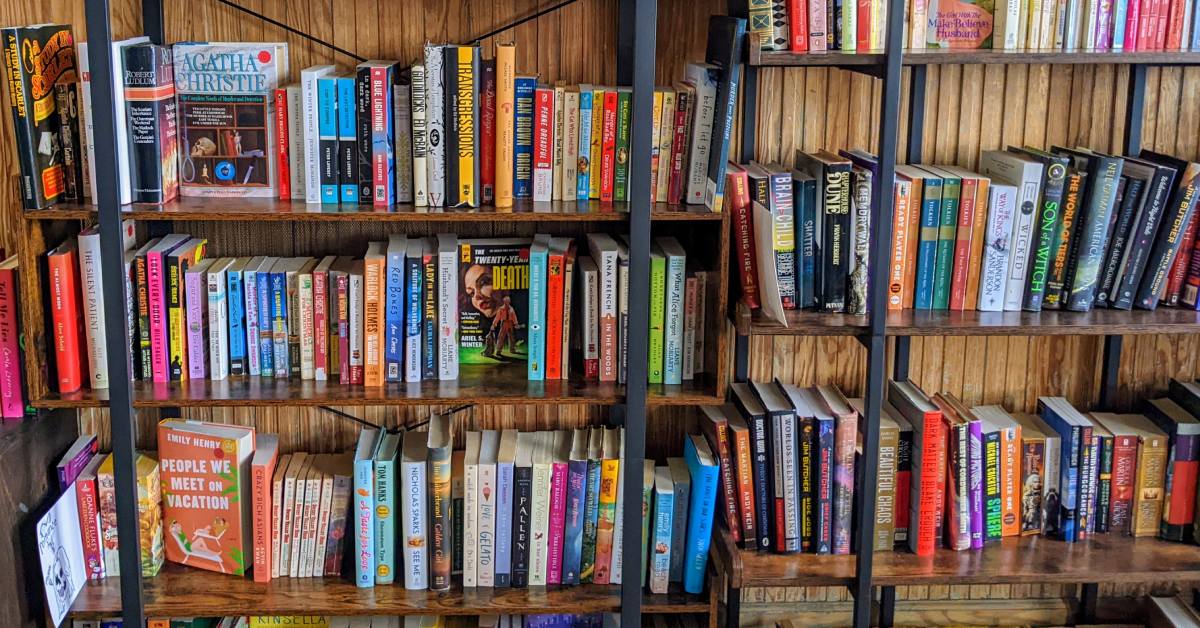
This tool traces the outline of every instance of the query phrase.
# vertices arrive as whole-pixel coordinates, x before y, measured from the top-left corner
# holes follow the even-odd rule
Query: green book
[[[935,168],[925,168],[930,172],[942,178],[942,193],[934,277],[932,310],[948,310],[952,279],[961,186],[961,179],[947,171]]]
[[[650,327],[648,351],[648,361],[649,383],[660,384],[664,382],[664,346],[666,283],[666,257],[657,243],[653,243],[651,248],[650,261]]]
[[[400,433],[387,433],[381,441],[374,460],[375,480],[375,583],[379,585],[394,583],[395,570],[395,494],[396,478],[395,465],[397,452],[400,442]]]
[[[623,202],[628,200],[628,183],[629,145],[631,121],[631,89],[627,87],[619,87],[617,95],[617,118],[614,179],[614,202]]]

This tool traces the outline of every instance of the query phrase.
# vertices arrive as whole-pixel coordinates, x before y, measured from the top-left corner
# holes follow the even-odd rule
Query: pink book
[[[1127,20],[1125,25],[1117,26],[1125,29],[1123,48],[1124,51],[1132,52],[1140,49],[1138,38],[1138,27],[1140,15],[1140,0],[1128,0],[1127,7]]]
[[[313,270],[313,310],[314,346],[314,380],[327,381],[328,345],[329,340],[328,327],[328,272],[334,258],[328,256]]]
[[[152,380],[157,383],[169,381],[168,363],[169,343],[166,317],[167,313],[165,289],[165,258],[174,249],[190,238],[185,234],[173,234],[165,237],[147,253],[147,278],[148,312],[150,325]]]
[[[189,377],[193,379],[205,379],[208,361],[208,349],[207,332],[208,318],[206,308],[207,304],[206,285],[206,269],[211,265],[214,258],[203,260],[197,265],[188,269],[185,275],[186,324],[187,349]]]
[[[16,257],[0,266],[0,416],[6,419],[21,419],[24,414],[23,390],[21,372],[21,355],[18,344],[20,332],[17,322],[17,308]]]
[[[350,372],[349,359],[350,355],[349,336],[349,275],[345,272],[337,274],[336,301],[338,333],[338,347],[340,384],[350,384]]]
[[[552,585],[561,584],[565,523],[566,501],[566,488],[568,469],[567,461],[559,456],[552,464],[551,492],[546,585]]]
[[[1096,48],[1103,49],[1112,49],[1113,21],[1113,4],[1112,0],[1099,0],[1098,21],[1097,19],[1095,39],[1096,43]]]
[[[810,52],[819,52],[827,50],[827,31],[826,0],[808,0],[808,4],[809,49]]]

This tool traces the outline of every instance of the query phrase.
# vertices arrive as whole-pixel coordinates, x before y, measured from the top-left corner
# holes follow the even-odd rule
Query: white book
[[[548,553],[549,519],[552,470],[552,448],[553,432],[538,432],[536,436],[532,476],[530,538],[530,552],[528,582],[529,586],[541,586],[546,584]]]
[[[1004,311],[1020,311],[1026,284],[1030,250],[1033,240],[1033,232],[1038,206],[1043,164],[1009,152],[996,150],[983,152],[979,165],[980,172],[996,182],[1016,186],[1017,192],[1007,279],[1004,300]]]
[[[673,237],[662,237],[655,240],[666,257],[666,267],[664,317],[664,368],[663,383],[676,385],[681,384],[683,359],[684,301],[686,254],[679,242]]]
[[[1018,28],[1020,20],[1022,0],[998,0],[995,6],[992,41],[994,49],[1017,49]]]
[[[304,159],[305,141],[302,92],[300,83],[293,83],[285,87],[287,102],[289,179],[290,191],[290,198],[294,200],[306,200],[306,195],[307,170]]]
[[[800,421],[799,416],[815,417],[815,403],[808,402],[811,394],[809,390],[801,390],[794,386],[785,384],[781,386],[787,399],[778,393],[778,387],[771,384],[755,386],[769,414],[780,408],[777,404],[782,401],[782,408],[794,408],[794,412],[777,416],[771,414],[773,424],[769,429],[777,430],[770,433],[780,435],[775,445],[777,458],[781,463],[775,464],[785,495],[794,495],[798,489],[797,484],[799,469],[796,447],[796,426]],[[799,514],[797,500],[785,500],[784,509],[785,537],[789,539],[799,539]]]
[[[419,207],[428,206],[428,182],[427,163],[428,145],[427,122],[427,92],[425,66],[418,64],[411,67],[411,94],[412,154],[413,204]]]
[[[478,522],[479,518],[479,458],[482,434],[477,431],[468,431],[465,436],[464,477],[463,550],[463,586],[468,588],[479,586],[478,575],[478,551],[480,542]]]
[[[696,326],[694,340],[694,374],[700,374],[705,372],[704,358],[705,354],[705,339],[707,300],[710,275],[709,271],[698,270],[695,272],[697,279],[697,291]]]
[[[553,108],[552,169],[552,200],[562,200],[563,196],[564,135],[565,115],[565,87],[560,85],[554,88]]]
[[[618,309],[617,275],[619,250],[614,239],[606,233],[587,235],[589,250],[598,270],[598,317],[597,322],[599,330],[599,382],[616,382],[619,368],[617,317]]]
[[[424,302],[423,298],[416,298],[413,294],[420,295],[424,284],[423,261],[428,242],[423,238],[408,239],[406,255],[406,282],[404,310],[405,314],[404,353],[404,370],[406,382],[420,382],[422,378],[422,334],[424,327],[423,312]],[[420,270],[415,274],[408,272],[407,265],[416,260]],[[415,298],[416,310],[411,309]]]
[[[437,264],[438,274],[437,281],[438,293],[438,326],[439,330],[438,351],[439,380],[456,380],[459,374],[457,329],[458,325],[458,282],[457,241],[455,234],[438,234],[438,260]]]
[[[404,577],[405,588],[411,590],[426,590],[429,584],[428,510],[426,504],[428,441],[426,432],[406,432],[403,444],[401,463],[401,490],[400,494]]]
[[[314,376],[314,354],[315,346],[314,323],[314,301],[312,272],[318,261],[314,259],[309,259],[296,274],[296,294],[298,298],[300,354],[301,362],[301,379],[312,380]]]
[[[307,479],[311,469],[311,459],[306,459],[303,466],[299,468],[295,481],[291,527],[291,534],[290,557],[288,561],[288,577],[299,577],[302,558],[303,534],[303,524],[305,515],[307,484]]]
[[[313,562],[310,574],[313,577],[320,577],[324,575],[326,549],[327,545],[329,524],[332,508],[332,496],[334,484],[334,476],[330,473],[331,469],[325,468],[322,474],[321,479],[313,556]]]
[[[229,335],[226,288],[226,270],[235,263],[235,258],[221,258],[210,267],[207,276],[208,293],[207,297],[209,317],[209,355],[210,359],[209,372],[209,379],[224,380],[229,374]]]
[[[1016,193],[1016,188],[1011,185],[993,182],[989,188],[989,198],[986,230],[979,284],[978,311],[1003,311],[1012,239]]]
[[[113,65],[111,76],[113,81],[112,90],[113,107],[116,112],[114,130],[117,148],[120,204],[124,205],[132,202],[132,188],[130,175],[131,161],[127,117],[124,113],[126,109],[126,97],[123,81],[123,49],[132,45],[149,42],[149,37],[141,36],[111,43],[111,61]]]
[[[445,205],[445,134],[443,82],[443,55],[442,46],[427,44],[424,49],[425,59],[425,72],[427,159],[427,190],[429,206],[440,207]]]
[[[628,361],[627,357],[629,333],[629,254],[627,242],[622,239],[617,241],[618,248],[617,263],[618,350],[619,354],[618,377],[618,382],[622,384],[627,383],[627,373]]]
[[[580,334],[584,362],[599,360],[598,297],[598,270],[592,258],[588,256],[583,256],[578,259],[578,271],[580,279],[580,306],[579,310],[581,327]]]
[[[283,475],[282,517],[280,523],[280,545],[278,575],[286,577],[290,575],[290,566],[293,542],[293,526],[296,519],[296,494],[297,478],[307,458],[307,453],[299,452],[292,455],[289,465],[286,469],[281,468],[277,471]]]
[[[78,42],[77,47],[77,63],[79,68],[80,82],[80,87],[79,91],[82,105],[80,109],[80,123],[84,131],[81,139],[84,144],[83,156],[84,160],[84,167],[83,171],[85,182],[84,190],[91,202],[95,204],[97,197],[95,167],[94,122],[92,111],[90,62],[88,55],[87,42]]]
[[[243,271],[243,279],[244,309],[246,321],[246,332],[247,340],[246,344],[248,373],[252,376],[260,375],[261,368],[259,346],[260,333],[262,324],[260,320],[257,278],[260,269],[268,263],[266,256],[257,256],[250,259]]]
[[[562,143],[563,161],[561,175],[562,181],[561,200],[570,201],[576,200],[577,182],[577,162],[579,151],[579,92],[577,87],[565,89],[563,105],[563,139]]]
[[[477,581],[479,587],[495,587],[497,491],[497,460],[499,452],[500,433],[495,430],[484,430],[481,436],[478,463],[478,491],[477,498],[478,510],[477,531],[478,537],[477,560]]]
[[[696,99],[693,105],[693,114],[691,127],[690,150],[685,200],[686,204],[703,204],[709,159],[713,121],[716,101],[718,70],[710,64],[689,63],[685,72],[685,80],[691,83],[695,90]]]
[[[90,389],[105,389],[109,387],[104,313],[101,299],[104,292],[100,260],[100,235],[98,226],[91,226],[78,235],[78,256],[81,304],[84,321]],[[180,276],[180,287],[183,288],[183,278]]]
[[[348,315],[349,323],[348,329],[350,354],[348,361],[352,373],[357,372],[361,373],[364,365],[364,332],[363,328],[364,312],[364,276],[362,260],[355,260],[353,268],[349,276],[349,311]]]
[[[284,476],[292,458],[291,454],[286,454],[279,457],[277,465],[273,471],[271,501],[272,506],[271,525],[271,578],[279,578],[279,573],[281,542],[281,524],[283,517]]]
[[[319,514],[320,493],[324,475],[317,468],[312,467],[306,479],[304,510],[304,518],[302,526],[301,560],[299,568],[298,577],[311,577],[315,548],[316,524]]]
[[[407,84],[393,86],[393,122],[395,131],[394,162],[395,186],[395,202],[400,203],[413,203],[413,197],[411,94],[411,86]]]
[[[303,136],[303,161],[305,188],[304,200],[308,203],[320,203],[320,156],[318,114],[318,79],[334,72],[334,65],[319,65],[301,70],[302,125],[301,129]]]

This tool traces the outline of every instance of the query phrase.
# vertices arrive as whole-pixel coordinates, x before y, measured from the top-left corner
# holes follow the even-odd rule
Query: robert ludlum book
[[[526,326],[529,309],[529,258],[530,242],[527,238],[462,240],[459,244],[459,362],[463,364],[494,364],[526,361],[527,356]]]
[[[130,148],[132,202],[160,204],[174,199],[178,193],[178,175],[176,107],[171,50],[154,44],[144,43],[126,47],[122,51],[123,63],[122,82],[125,93],[128,141]]]
[[[273,91],[279,84],[279,78],[287,73],[287,44],[279,43],[187,42],[174,44],[175,81],[179,112],[179,148],[181,193],[185,196],[234,197],[277,197],[275,152],[270,149],[269,139],[273,136]]]

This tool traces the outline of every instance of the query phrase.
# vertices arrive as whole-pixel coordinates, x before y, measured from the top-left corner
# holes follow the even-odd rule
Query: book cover
[[[993,47],[993,19],[994,3],[990,0],[975,1],[965,0],[930,0],[928,7],[927,46],[933,48],[974,49],[987,49]]]
[[[912,467],[915,472],[915,480],[911,483],[909,528],[907,536],[909,549],[919,556],[928,556],[933,554],[937,544],[938,531],[941,526],[939,511],[942,507],[945,487],[946,440],[941,411],[919,388],[907,381],[891,381],[889,385],[888,402],[895,408],[896,412],[911,424],[913,432]]]
[[[178,141],[176,123],[177,107],[172,53],[169,48],[147,43],[123,47],[122,54],[126,125],[130,150],[132,202],[160,204],[175,198],[179,192]]]
[[[454,552],[451,510],[451,453],[453,442],[450,417],[446,415],[435,415],[430,421],[426,445],[428,453],[429,499],[430,589],[434,591],[445,591],[451,587],[451,569]]]
[[[1136,292],[1134,304],[1143,309],[1153,309],[1158,305],[1159,298],[1166,286],[1169,271],[1181,246],[1185,227],[1189,222],[1196,206],[1197,190],[1196,178],[1200,176],[1200,164],[1182,162],[1144,151],[1140,156],[1175,167],[1180,176],[1163,213],[1162,227],[1150,251],[1144,274]]]
[[[517,76],[514,82],[514,161],[513,186],[515,198],[532,198],[533,186],[534,94],[536,87],[536,78],[529,76]]]
[[[714,108],[711,154],[716,157],[709,160],[704,197],[705,205],[715,212],[720,212],[724,205],[726,158],[732,129],[740,79],[740,67],[742,45],[747,24],[744,19],[722,16],[710,16],[709,31],[705,57],[705,62],[718,68],[718,83]]]
[[[363,428],[359,433],[353,460],[353,487],[354,495],[352,520],[354,528],[354,577],[357,586],[361,588],[372,587],[375,583],[376,563],[374,553],[376,545],[375,531],[375,481],[374,456],[381,438],[379,431],[374,428]]]
[[[531,381],[541,381],[545,379],[546,367],[546,355],[547,281],[549,248],[551,240],[549,235],[539,234],[534,236],[533,242],[528,249],[528,295],[527,378]]]
[[[703,591],[717,495],[718,477],[718,463],[703,438],[697,435],[689,435],[685,441],[684,457],[691,474],[691,487],[686,538],[684,569],[684,588],[687,592],[697,594]]]
[[[272,514],[274,506],[271,493],[273,482],[273,476],[278,458],[278,436],[264,434],[258,438],[251,461],[251,474],[250,489],[252,498],[253,570],[253,578],[255,582],[270,582],[272,566],[271,539],[271,528]]]
[[[720,76],[719,68],[708,64],[690,63],[685,68],[685,80],[695,88],[695,102],[692,108],[691,133],[688,144],[689,150],[686,187],[684,199],[687,204],[703,204],[705,187],[710,157],[717,89]]]

